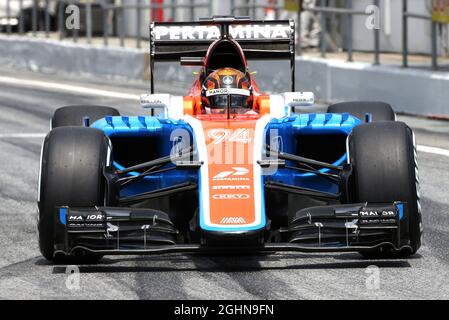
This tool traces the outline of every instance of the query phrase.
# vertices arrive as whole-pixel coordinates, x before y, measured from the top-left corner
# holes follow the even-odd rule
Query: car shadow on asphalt
[[[410,268],[409,259],[420,259],[421,255],[416,255],[412,258],[405,259],[373,260],[364,259],[357,254],[323,255],[293,254],[244,255],[222,255],[184,254],[182,255],[174,255],[143,257],[122,257],[104,258],[97,264],[78,265],[79,273],[130,273],[153,272],[254,272],[272,270],[307,270],[330,269],[363,269],[373,265],[382,268]],[[53,273],[58,274],[66,272],[68,265],[53,265]],[[38,260],[35,264],[42,264]]]

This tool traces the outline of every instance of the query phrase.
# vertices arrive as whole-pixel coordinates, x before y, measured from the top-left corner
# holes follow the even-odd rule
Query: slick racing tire
[[[121,116],[118,110],[114,108],[105,106],[87,105],[76,105],[72,106],[67,106],[59,108],[55,111],[51,121],[51,129],[64,126],[83,126],[83,117],[89,117],[89,121],[91,124],[97,120],[103,118],[107,116]]]
[[[408,207],[401,221],[401,245],[409,245],[412,249],[394,253],[383,250],[361,254],[369,258],[404,257],[415,253],[421,245],[422,226],[421,221],[421,209],[419,195],[419,186],[415,139],[412,130],[405,124],[401,122],[390,122],[385,121],[359,125],[354,128],[348,139],[350,164],[354,167],[351,182],[354,202],[391,203],[398,201],[406,202]]]
[[[45,139],[42,147],[38,206],[39,211],[38,218],[38,232],[40,251],[47,260],[58,262],[67,258],[55,256],[55,244],[64,243],[65,237],[64,226],[60,224],[57,206],[72,206],[76,207],[93,206],[104,206],[105,192],[105,179],[103,175],[103,168],[109,160],[110,148],[109,139],[99,130],[87,127],[71,127],[62,127],[51,130]],[[101,256],[81,255],[74,258],[77,262],[95,262]]]
[[[366,122],[366,114],[368,113],[372,115],[372,122],[381,121],[395,121],[396,117],[394,112],[390,104],[382,102],[372,101],[354,101],[350,102],[343,102],[331,105],[327,108],[327,113],[348,113],[356,117],[363,122]]]

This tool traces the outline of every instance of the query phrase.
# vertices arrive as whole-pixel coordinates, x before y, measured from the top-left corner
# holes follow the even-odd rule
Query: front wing
[[[161,211],[149,209],[114,207],[100,207],[82,208],[60,207],[55,255],[77,255],[85,252],[101,255],[112,255],[181,253],[198,252],[204,253],[239,252],[263,252],[286,251],[311,252],[366,252],[385,248],[391,251],[412,250],[402,237],[401,228],[405,228],[403,216],[407,214],[407,203],[396,202],[392,204],[369,204],[365,203],[315,207],[300,210],[290,222],[288,227],[277,230],[271,230],[267,227],[260,231],[261,239],[259,243],[249,242],[244,246],[245,238],[254,237],[254,232],[223,232],[214,238],[224,240],[211,243],[202,240],[197,243],[186,243],[167,215]],[[240,240],[236,242],[228,241],[234,238]]]

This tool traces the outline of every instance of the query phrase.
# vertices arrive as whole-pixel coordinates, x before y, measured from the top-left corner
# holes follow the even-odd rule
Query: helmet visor
[[[231,108],[231,112],[236,113],[245,113],[250,107],[248,104],[248,99],[250,95],[249,90],[239,89],[219,89],[219,91],[215,90],[211,90],[206,92],[206,96],[209,98],[211,111],[212,109],[214,113],[225,113],[228,106]]]

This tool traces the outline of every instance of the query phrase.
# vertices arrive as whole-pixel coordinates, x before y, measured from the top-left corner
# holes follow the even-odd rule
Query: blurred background
[[[410,54],[422,54],[431,58],[432,54],[447,59],[449,52],[449,41],[448,28],[449,16],[448,9],[449,3],[445,0],[301,0],[132,0],[0,0],[0,32],[6,34],[18,34],[42,38],[62,39],[69,38],[89,43],[102,41],[106,45],[132,46],[132,39],[136,47],[141,47],[141,41],[148,38],[148,28],[150,21],[189,21],[212,15],[242,15],[261,20],[286,19],[294,19],[300,27],[297,44],[299,49],[319,48],[321,54],[345,51],[349,54],[356,52],[402,53],[405,49]],[[66,29],[66,21],[72,12],[71,5],[76,5],[79,9],[79,29]],[[379,32],[373,32],[364,25],[368,15],[373,15],[372,20]],[[404,40],[408,40],[406,49],[404,45]],[[354,58],[348,55],[348,61]],[[403,28],[406,21],[407,28]]]
[[[303,90],[315,91],[318,99],[327,102],[364,97],[381,100],[390,99],[397,106],[398,110],[414,114],[430,114],[449,115],[449,111],[445,104],[449,97],[449,90],[444,90],[447,82],[441,82],[449,68],[449,0],[227,0],[0,0],[0,63],[7,65],[17,65],[37,71],[50,72],[54,71],[147,80],[149,60],[148,52],[149,24],[153,21],[189,21],[213,15],[240,15],[262,20],[293,19],[296,23],[296,53],[298,57],[298,80]],[[284,66],[278,65],[275,70],[281,70],[280,74],[259,77],[268,91],[281,91],[284,87]],[[191,71],[186,72],[170,68],[162,75],[167,81],[188,82]],[[410,90],[404,99],[397,99],[398,83]],[[359,95],[354,92],[354,87],[344,86],[348,82],[358,82]],[[117,49],[127,50],[131,56],[121,52],[117,57]],[[136,60],[134,55],[137,49],[143,54]],[[260,72],[259,64],[255,63],[250,66]],[[354,77],[354,68],[363,69]],[[423,106],[431,101],[435,105],[431,107]],[[401,77],[396,72],[407,70]],[[104,66],[100,61],[109,61]]]

